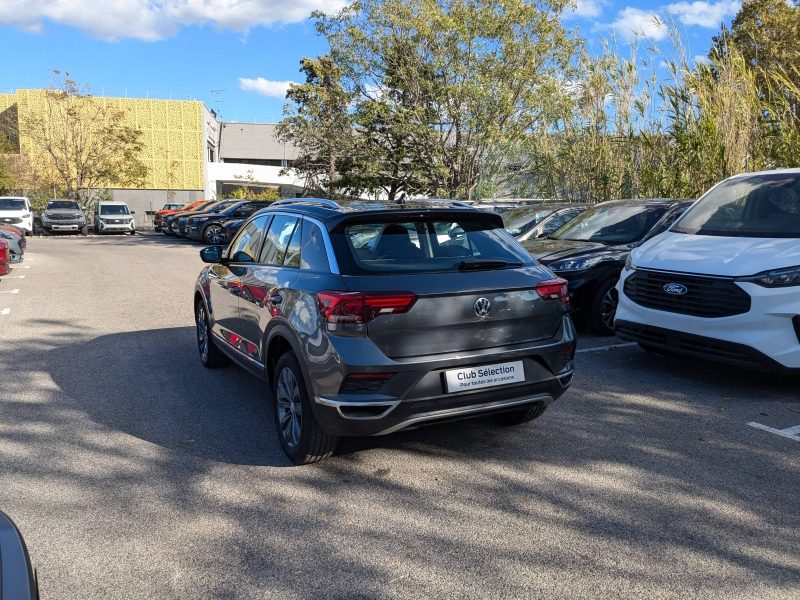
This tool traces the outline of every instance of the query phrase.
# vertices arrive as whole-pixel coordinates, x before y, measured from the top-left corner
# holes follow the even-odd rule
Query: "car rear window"
[[[534,264],[529,254],[494,220],[471,215],[442,219],[435,216],[405,220],[379,219],[364,223],[345,224],[332,232],[331,239],[341,272],[346,275],[381,275],[460,271],[470,269],[473,265],[479,268],[503,268]]]
[[[671,230],[676,233],[740,237],[771,238],[800,238],[800,174],[770,173],[736,178],[721,183],[689,209]]]

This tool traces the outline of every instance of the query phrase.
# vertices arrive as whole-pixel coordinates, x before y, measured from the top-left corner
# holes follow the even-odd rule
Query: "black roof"
[[[391,216],[397,216],[401,211],[411,217],[434,214],[449,215],[455,214],[488,216],[494,214],[489,212],[476,210],[461,202],[447,199],[424,201],[408,200],[403,204],[369,201],[353,201],[343,205],[338,205],[329,200],[323,199],[303,199],[299,198],[294,201],[282,203],[277,202],[259,211],[255,214],[266,214],[275,210],[285,210],[315,218],[333,227],[340,221],[350,218],[360,213],[370,217]]]

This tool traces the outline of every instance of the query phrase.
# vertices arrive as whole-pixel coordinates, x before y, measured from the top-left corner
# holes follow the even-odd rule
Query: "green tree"
[[[304,152],[314,144],[302,144],[301,169],[313,157],[319,165],[316,172],[327,176],[333,187],[380,189],[391,196],[403,189],[464,198],[477,183],[482,163],[492,146],[524,139],[541,117],[542,108],[561,85],[561,72],[568,64],[578,41],[563,28],[559,19],[567,0],[536,4],[525,0],[358,0],[336,14],[314,13],[318,32],[327,39],[331,49],[330,62],[304,60],[304,70],[310,74],[305,85],[291,88],[288,95],[292,101],[282,139],[302,143],[309,134],[287,136],[288,131],[309,132],[308,124],[332,122],[335,126],[316,133],[320,152]],[[329,151],[332,139],[337,152]],[[325,87],[323,74],[331,84]],[[298,119],[309,114],[313,119]]]
[[[800,53],[797,48],[800,38],[800,8],[795,0],[744,0],[740,10],[734,18],[729,29],[723,25],[721,33],[713,38],[713,44],[709,57],[713,61],[716,55],[724,56],[729,48],[735,49],[755,74],[757,85],[762,94],[772,98],[787,92],[786,88],[775,89],[774,73],[783,73],[796,87],[800,85]],[[791,100],[793,111],[798,115],[798,99],[794,96]]]
[[[62,73],[54,70],[53,86],[46,93],[44,111],[20,116],[20,130],[25,131],[27,144],[25,150],[35,167],[38,180],[54,182],[67,196],[88,203],[93,202],[94,191],[104,188],[141,185],[147,174],[147,166],[139,159],[143,146],[141,130],[127,125],[125,112],[91,96],[88,87],[71,79],[68,72]]]
[[[342,73],[330,56],[319,56],[316,60],[308,58],[301,59],[301,70],[306,76],[305,84],[292,84],[286,95],[289,101],[284,108],[285,119],[276,127],[275,137],[280,142],[294,145],[300,154],[294,159],[291,167],[287,167],[281,172],[295,171],[303,180],[306,193],[338,197],[341,175],[339,169],[341,161],[350,154],[354,142],[353,119],[350,113],[352,94],[344,89],[341,83]]]

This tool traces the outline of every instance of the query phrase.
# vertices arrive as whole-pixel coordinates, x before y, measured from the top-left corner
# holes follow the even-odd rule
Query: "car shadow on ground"
[[[796,551],[800,516],[795,512],[798,468],[787,465],[786,455],[724,436],[703,407],[687,408],[681,386],[762,391],[767,402],[796,388],[796,380],[754,378],[752,374],[700,361],[658,357],[633,349],[604,352],[603,361],[620,369],[617,380],[594,374],[585,360],[573,389],[536,422],[515,428],[498,427],[488,418],[417,429],[384,437],[343,439],[335,457],[312,467],[270,470],[252,467],[290,467],[278,444],[264,384],[237,367],[207,371],[197,360],[193,327],[182,327],[105,335],[69,343],[69,335],[55,340],[55,349],[19,347],[12,361],[1,361],[5,380],[20,387],[5,387],[4,418],[19,425],[2,433],[14,448],[26,449],[12,464],[19,477],[42,477],[66,489],[79,489],[95,506],[106,505],[124,513],[146,512],[148,497],[190,518],[217,524],[194,533],[193,542],[210,550],[184,566],[197,572],[227,573],[197,595],[224,598],[257,596],[266,587],[277,595],[342,598],[391,596],[395,579],[411,572],[402,596],[493,596],[482,582],[503,580],[503,595],[513,597],[547,596],[550,578],[568,577],[597,590],[618,589],[633,597],[668,588],[678,596],[723,594],[765,583],[779,587],[797,584]],[[50,402],[26,403],[24,373],[34,373],[38,383],[52,378]],[[70,426],[86,417],[102,427],[71,437]],[[454,574],[447,565],[463,565],[470,556],[471,570]],[[678,588],[669,573],[686,571]],[[63,510],[76,510],[67,494]],[[576,547],[557,546],[566,536]],[[161,597],[179,597],[179,592],[162,591]],[[477,530],[497,534],[473,537]],[[609,542],[618,554],[609,558]]]

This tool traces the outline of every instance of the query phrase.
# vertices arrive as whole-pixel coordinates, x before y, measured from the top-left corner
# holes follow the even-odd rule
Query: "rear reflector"
[[[376,392],[390,379],[394,376],[394,373],[360,373],[347,375],[341,384],[339,393],[372,393]]]
[[[569,304],[568,283],[566,280],[559,278],[541,281],[537,284],[535,289],[539,296],[544,300],[557,300],[565,307]]]
[[[366,293],[333,291],[322,291],[317,294],[319,309],[324,322],[338,324],[362,324],[367,323],[380,316],[407,313],[418,299],[415,294],[408,292],[370,292]]]

